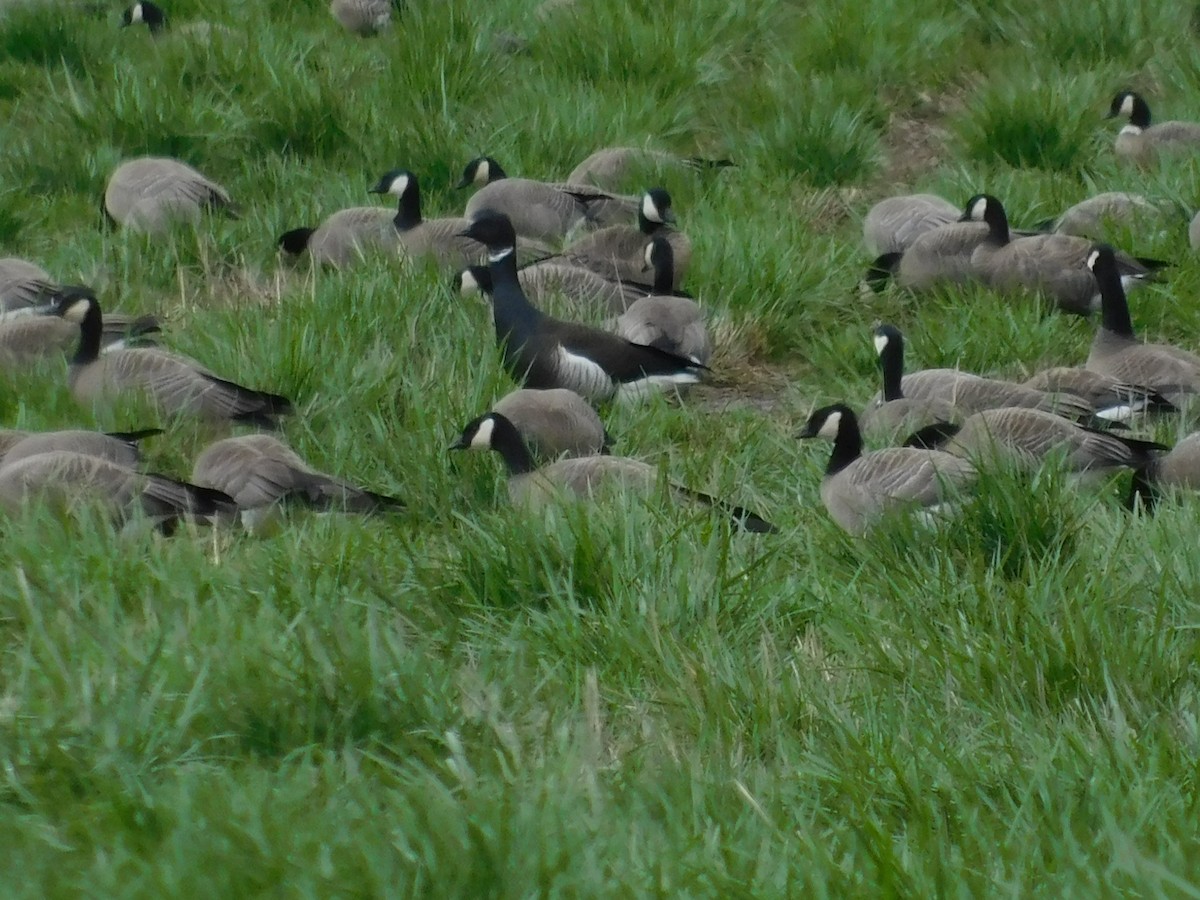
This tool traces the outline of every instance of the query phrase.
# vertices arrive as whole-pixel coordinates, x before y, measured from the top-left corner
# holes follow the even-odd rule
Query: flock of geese
[[[512,501],[537,508],[567,494],[588,498],[606,489],[668,495],[678,502],[713,509],[749,532],[772,532],[776,528],[753,511],[674,483],[647,462],[613,455],[597,406],[665,391],[680,394],[706,377],[713,350],[702,306],[680,287],[691,264],[692,243],[678,227],[671,195],[658,186],[632,196],[614,190],[631,172],[674,167],[717,170],[731,161],[686,158],[644,148],[615,147],[590,155],[561,182],[511,177],[494,157],[477,157],[465,167],[458,188],[476,187],[460,217],[425,218],[418,176],[406,168],[385,172],[368,192],[391,202],[338,210],[317,224],[293,228],[278,238],[280,255],[293,263],[345,269],[382,258],[416,260],[445,269],[455,291],[489,298],[498,355],[517,388],[464,427],[452,450],[492,450],[504,461]],[[820,493],[833,520],[860,535],[896,508],[935,511],[971,490],[982,468],[997,462],[1029,469],[1058,454],[1070,470],[1099,479],[1124,468],[1135,471],[1133,496],[1149,503],[1163,486],[1200,487],[1200,434],[1173,448],[1130,436],[1128,424],[1151,412],[1173,412],[1200,390],[1200,357],[1170,345],[1141,343],[1133,333],[1125,292],[1157,277],[1165,263],[1136,257],[1092,240],[1104,227],[1158,211],[1135,194],[1109,193],[1082,203],[1045,230],[1015,231],[996,196],[977,194],[962,209],[932,194],[892,197],[876,205],[863,220],[871,285],[920,292],[976,280],[1003,294],[1040,294],[1064,312],[1102,317],[1085,364],[1051,369],[1020,385],[948,368],[904,374],[904,336],[884,323],[874,330],[884,389],[860,413],[841,402],[816,410],[799,435],[833,442]],[[104,311],[91,288],[62,284],[28,260],[0,259],[0,367],[25,367],[40,359],[69,356],[68,387],[88,410],[137,396],[168,423],[183,416],[256,430],[212,442],[195,460],[189,482],[141,469],[138,443],[160,428],[125,433],[0,431],[0,505],[16,515],[28,506],[99,506],[117,523],[146,523],[168,533],[181,522],[257,524],[286,504],[367,514],[401,508],[404,503],[312,468],[278,436],[281,420],[295,412],[289,398],[236,383],[158,344],[159,320]],[[181,160],[145,156],[121,163],[107,181],[102,208],[115,227],[152,234],[240,210],[227,189]],[[1129,118],[1116,141],[1117,152],[1141,165],[1154,165],[1174,152],[1200,151],[1200,124],[1152,124],[1145,99],[1126,91],[1112,100],[1111,115]],[[333,0],[330,11],[347,29],[366,35],[387,27],[391,2]],[[157,35],[168,27],[161,7],[141,1],[124,12],[124,25],[145,24]],[[865,440],[893,445],[868,452]]]

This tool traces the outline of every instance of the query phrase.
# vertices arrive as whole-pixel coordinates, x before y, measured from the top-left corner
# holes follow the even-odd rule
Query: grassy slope
[[[893,0],[868,0],[850,11],[736,0],[591,3],[539,26],[524,3],[439,3],[412,10],[397,33],[366,44],[339,34],[320,3],[177,3],[168,12],[232,24],[247,46],[156,45],[108,20],[10,13],[0,24],[0,238],[5,251],[98,286],[109,305],[166,313],[173,345],[237,380],[294,396],[303,412],[286,434],[311,461],[408,499],[410,514],[387,522],[298,515],[273,538],[207,535],[164,542],[40,516],[0,524],[6,555],[0,578],[0,884],[5,894],[246,896],[253,893],[778,895],[1200,892],[1194,854],[1198,725],[1196,503],[1169,506],[1154,521],[1130,520],[1106,496],[1078,495],[1052,470],[1030,491],[998,475],[963,523],[929,534],[899,523],[860,543],[842,536],[815,499],[825,448],[798,446],[789,435],[811,406],[844,397],[860,403],[875,387],[867,324],[884,315],[909,331],[915,361],[1006,372],[1083,359],[1092,326],[970,291],[940,298],[858,297],[859,218],[874,198],[907,188],[1004,196],[1016,222],[1039,220],[1095,189],[1130,188],[1180,204],[1162,232],[1127,236],[1139,253],[1182,260],[1169,286],[1143,293],[1133,315],[1145,332],[1195,344],[1200,268],[1186,250],[1185,217],[1200,197],[1194,169],[1137,175],[1115,167],[1100,116],[1118,86],[1141,86],[1164,116],[1195,117],[1200,78],[1187,12],[1168,2],[1102,2],[1086,11],[1016,0],[982,13],[945,0],[921,14]],[[533,523],[503,506],[496,459],[446,457],[457,428],[509,387],[493,352],[485,307],[452,298],[437,273],[376,267],[346,275],[279,272],[273,236],[343,206],[366,203],[366,181],[398,164],[421,174],[429,211],[452,213],[464,200],[447,189],[469,156],[489,151],[515,174],[560,177],[596,145],[645,142],[740,162],[718,176],[663,175],[698,249],[691,283],[736,340],[722,362],[769,410],[652,404],[611,413],[621,451],[663,462],[679,479],[762,508],[785,532],[771,540],[732,535],[709,519],[646,506],[563,511]],[[158,241],[100,230],[96,199],[117,160],[143,152],[178,154],[229,185],[245,216]],[[57,364],[0,394],[2,420],[33,428],[94,423],[68,399]],[[154,466],[183,474],[206,433],[185,425],[151,447]],[[528,56],[489,55],[489,34],[507,26],[533,38]]]

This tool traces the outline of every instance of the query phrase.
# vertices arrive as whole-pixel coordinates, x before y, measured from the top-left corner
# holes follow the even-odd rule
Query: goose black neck
[[[664,239],[657,243],[653,251],[653,263],[654,269],[653,292],[659,295],[668,295],[672,293],[674,288],[674,267],[673,250],[668,240]]]
[[[420,189],[417,181],[412,178],[399,199],[397,213],[393,220],[397,229],[402,232],[409,230],[421,224],[422,220],[421,209]]]
[[[863,447],[863,441],[857,419],[852,411],[845,407],[841,412],[838,430],[829,462],[826,468],[826,475],[833,475],[845,468],[861,456]]]
[[[493,159],[489,158],[487,162],[488,170],[488,181],[489,183],[504,179],[508,177],[506,171]]]
[[[509,246],[504,252],[496,248],[489,248],[489,264],[488,269],[492,284],[491,289],[494,323],[498,341],[509,341],[509,353],[523,344],[542,318],[542,314],[532,305],[521,286],[518,275],[515,248]]]
[[[510,476],[522,475],[534,471],[536,464],[524,440],[515,425],[505,416],[493,413],[494,429],[492,436],[492,447],[503,459]]]
[[[1136,127],[1143,129],[1150,127],[1151,123],[1151,114],[1150,109],[1146,101],[1140,96],[1134,95],[1132,105],[1132,110],[1130,116],[1130,123]]]
[[[80,325],[80,342],[76,353],[72,359],[72,365],[86,365],[95,361],[99,357],[102,335],[103,323],[101,310],[98,303],[93,301],[88,304],[88,308]]]
[[[990,230],[987,240],[991,243],[1003,246],[1010,242],[1010,230],[1006,212],[998,202],[988,202],[985,212],[984,220]]]
[[[161,9],[157,5],[147,2],[142,2],[142,16],[150,32],[154,34],[161,32],[166,28],[167,23],[165,15]]]
[[[902,342],[898,339],[893,338],[888,340],[879,355],[879,359],[882,371],[883,383],[883,400],[887,402],[903,399],[902,382],[904,363],[904,350]]]
[[[647,218],[641,206],[639,204],[638,213],[638,222],[639,230],[644,234],[648,236],[653,236],[662,232],[665,228],[665,223],[653,221]]]
[[[1093,271],[1097,281],[1101,298],[1102,328],[1123,337],[1134,338],[1134,333],[1126,295],[1114,257],[1110,255],[1096,259]]]

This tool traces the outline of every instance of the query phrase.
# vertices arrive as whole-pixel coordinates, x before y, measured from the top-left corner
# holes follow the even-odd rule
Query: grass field
[[[1088,8],[1013,0],[994,5],[884,0],[819,5],[749,0],[586,0],[538,20],[531,1],[412,3],[394,32],[366,43],[341,33],[322,2],[183,0],[165,6],[173,21],[221,21],[236,33],[210,46],[118,28],[119,6],[100,16],[40,2],[0,12],[0,248],[96,288],[107,307],[164,314],[171,345],[238,381],[296,399],[285,436],[312,463],[408,502],[405,515],[367,520],[295,513],[278,533],[121,537],[101,521],[60,521],[42,512],[0,523],[0,896],[61,896],[1199,896],[1200,502],[1180,497],[1151,518],[1127,515],[1112,490],[1080,494],[1051,466],[1030,485],[1002,473],[987,477],[965,518],[930,531],[901,520],[857,541],[831,523],[816,494],[828,449],[792,438],[814,405],[864,402],[878,384],[869,323],[883,317],[906,329],[913,366],[953,365],[1007,376],[1084,360],[1094,325],[972,288],[935,297],[860,296],[861,217],[876,198],[920,188],[960,200],[983,189],[1004,199],[1015,223],[1039,222],[1096,190],[1136,190],[1171,206],[1161,230],[1113,236],[1140,255],[1177,260],[1169,280],[1131,301],[1142,334],[1200,346],[1200,263],[1187,247],[1186,223],[1200,200],[1200,169],[1188,161],[1146,173],[1117,166],[1104,113],[1117,89],[1141,89],[1159,118],[1200,119],[1196,11],[1165,0],[1100,0]],[[499,459],[445,452],[463,425],[507,390],[485,305],[454,296],[442,273],[381,263],[338,274],[280,265],[274,237],[346,206],[368,204],[367,184],[398,165],[420,175],[427,214],[458,214],[466,198],[450,189],[470,157],[489,152],[513,174],[556,179],[596,147],[624,143],[738,161],[721,173],[645,173],[668,187],[697,252],[687,285],[711,312],[721,343],[714,380],[681,405],[662,399],[605,413],[619,452],[663,464],[677,480],[756,508],[782,528],[778,536],[739,535],[707,515],[640,503],[564,509],[534,520],[506,506]],[[244,214],[157,239],[103,229],[98,207],[106,176],[123,157],[175,154],[229,187]],[[30,428],[146,426],[131,413],[99,421],[73,404],[58,362],[3,386],[0,423]],[[148,445],[151,467],[183,476],[212,432],[184,422]],[[529,38],[529,53],[505,57],[490,49],[503,29]],[[1158,422],[1152,434],[1172,442],[1195,422]]]

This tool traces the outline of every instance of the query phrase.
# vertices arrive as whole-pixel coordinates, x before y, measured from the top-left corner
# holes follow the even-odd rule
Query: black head
[[[1087,259],[1087,266],[1098,279],[1115,273],[1120,277],[1114,248],[1108,244],[1098,243],[1092,246]]]
[[[888,347],[898,347],[903,348],[904,340],[902,332],[893,325],[885,323],[877,323],[873,329],[873,336],[874,344],[877,354],[882,355]]]
[[[456,189],[466,188],[472,184],[484,185],[507,177],[506,173],[495,159],[489,156],[482,156],[471,160],[465,167],[461,181],[456,185]]]
[[[277,244],[280,249],[292,255],[299,255],[306,251],[309,240],[315,229],[306,227],[289,230],[278,238]]]
[[[855,414],[847,405],[840,403],[823,407],[812,413],[803,429],[796,436],[801,439],[822,438],[828,440],[836,440],[845,421],[856,422]]]
[[[968,200],[960,221],[977,221],[984,222],[991,226],[1001,222],[1007,227],[1007,216],[1002,203],[993,195],[980,193],[973,196]]]
[[[1115,96],[1111,104],[1107,118],[1127,117],[1132,125],[1142,128],[1149,127],[1151,119],[1149,106],[1146,101],[1137,93],[1130,91],[1122,91]]]
[[[511,422],[505,417],[498,413],[490,412],[474,419],[466,425],[457,441],[448,448],[452,451],[459,450],[489,450],[494,448],[497,427],[503,428],[502,422],[513,428]]]
[[[388,194],[398,197],[403,197],[417,182],[416,176],[410,171],[403,169],[393,169],[383,174],[374,186],[368,189],[368,193],[379,194]]]
[[[675,223],[676,219],[673,212],[671,196],[664,188],[656,187],[649,190],[643,195],[639,212],[641,216],[654,225]]]
[[[487,266],[473,265],[465,268],[454,275],[452,280],[453,290],[457,293],[464,295],[472,294],[481,292],[486,294],[492,292],[493,284],[491,273]]]
[[[516,236],[512,223],[507,215],[490,209],[485,209],[479,211],[471,221],[467,229],[459,235],[474,239],[488,247],[489,251],[498,251],[515,248]]]
[[[79,285],[66,285],[58,287],[50,299],[50,313],[74,322],[81,322],[89,309],[98,303],[96,295],[90,287]]]
[[[123,11],[121,27],[126,27],[141,23],[146,24],[151,31],[156,31],[164,27],[166,23],[165,15],[162,9],[148,0],[141,0]]]

